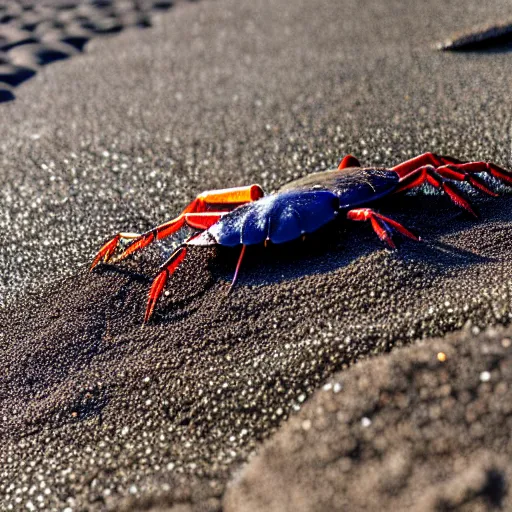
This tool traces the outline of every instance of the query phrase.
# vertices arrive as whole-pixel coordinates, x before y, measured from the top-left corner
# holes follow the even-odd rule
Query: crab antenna
[[[241,253],[240,254],[235,271],[231,284],[228,290],[228,294],[230,293],[232,289],[236,282],[241,264],[243,258],[245,253],[246,247],[246,245],[242,245]]]

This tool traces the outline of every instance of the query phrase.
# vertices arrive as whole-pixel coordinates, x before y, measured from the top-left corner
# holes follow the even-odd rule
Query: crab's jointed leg
[[[145,247],[155,240],[164,238],[176,232],[185,225],[198,229],[207,229],[221,218],[226,212],[204,212],[200,213],[185,213],[174,219],[154,228],[146,233],[141,234],[119,233],[102,247],[95,258],[91,266],[91,270],[101,261],[105,262],[110,261],[117,262],[122,260],[131,254]],[[132,242],[118,257],[112,258],[121,240],[132,239]]]
[[[148,301],[144,318],[144,322],[148,321],[152,314],[157,301],[161,294],[169,277],[174,273],[186,256],[188,244],[201,235],[202,232],[192,236],[176,249],[170,257],[161,266],[157,275],[153,280],[148,297]],[[191,219],[192,227],[199,229],[206,230],[217,221],[226,213],[210,213],[185,214]]]
[[[462,168],[463,163],[461,166],[456,167],[448,165],[439,167],[436,170],[437,174],[447,179],[457,181],[463,182],[465,181],[469,183],[474,187],[487,194],[494,197],[498,197],[498,194],[489,188],[481,177],[475,174],[471,174]],[[482,170],[477,172],[483,172]]]
[[[157,301],[161,294],[169,277],[174,273],[177,268],[184,259],[186,255],[187,249],[186,245],[181,245],[162,266],[159,272],[153,281],[148,297],[147,305],[144,317],[144,322],[146,322],[150,319]]]
[[[391,168],[402,178],[421,167],[428,165],[434,166],[435,168],[452,164],[457,165],[463,162],[459,160],[451,157],[442,156],[429,152],[425,153],[410,159]]]
[[[467,199],[465,199],[455,185],[446,180],[438,171],[439,170],[430,165],[426,165],[413,171],[400,180],[399,185],[395,192],[396,193],[418,187],[425,183],[428,183],[434,187],[443,190],[455,204],[464,209],[476,217],[477,216]]]
[[[247,245],[242,245],[242,248],[239,256],[234,275],[232,281],[228,290],[228,294],[230,293],[236,282],[238,277],[238,275],[242,261],[243,258],[245,254],[246,249]]]
[[[403,235],[416,241],[420,241],[420,238],[415,235],[398,222],[388,217],[382,215],[369,208],[358,208],[347,211],[347,219],[355,221],[365,221],[370,220],[372,227],[379,238],[392,248],[396,248],[391,235],[391,227]]]
[[[174,251],[167,261],[160,267],[159,272],[153,281],[148,297],[148,301],[143,322],[147,322],[151,317],[158,299],[161,295],[169,277],[173,274],[184,259],[188,250],[187,247],[192,240],[200,235],[200,233],[192,237]],[[233,278],[228,291],[229,294],[236,282],[241,265],[246,249],[247,245],[242,245],[242,248],[238,260]]]
[[[222,217],[226,212],[201,212],[199,213],[185,213],[172,220],[157,227],[148,232],[141,235],[134,240],[119,256],[115,258],[116,262],[124,259],[131,254],[145,247],[154,241],[163,239],[179,231],[182,227],[186,225],[192,228],[205,230],[210,227]]]
[[[512,172],[509,171],[491,162],[478,161],[474,162],[463,162],[452,157],[437,155],[429,152],[418,156],[399,164],[392,168],[402,179],[407,177],[412,173],[425,166],[433,166],[438,174],[447,179],[459,181],[467,181],[476,188],[490,195],[497,195],[491,191],[479,177],[473,175],[481,173],[486,173],[507,184],[512,185]]]
[[[91,265],[90,270],[94,269],[101,261],[106,262],[110,260],[112,256],[115,252],[121,240],[126,240],[135,239],[141,235],[137,233],[118,233],[110,240],[103,245],[98,252],[95,257]]]
[[[91,266],[91,270],[101,262],[107,262],[111,259],[122,240],[133,240],[131,244],[118,256],[113,260],[117,262],[131,254],[145,247],[154,241],[165,238],[175,233],[185,225],[200,229],[208,229],[214,222],[205,228],[201,228],[194,224],[199,217],[205,219],[209,216],[221,215],[243,204],[254,201],[263,197],[264,193],[259,185],[250,185],[250,186],[208,191],[202,193],[187,206],[179,216],[142,234],[120,233],[116,235],[102,247],[95,257]]]

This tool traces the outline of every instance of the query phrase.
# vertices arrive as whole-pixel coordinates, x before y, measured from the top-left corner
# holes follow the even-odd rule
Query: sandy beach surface
[[[478,24],[499,22],[510,7],[509,2],[380,1],[207,0],[181,3],[162,13],[149,6],[152,28],[127,27],[110,37],[92,36],[81,54],[37,68],[33,76],[17,86],[5,85],[17,98],[0,105],[0,504],[1,510],[166,510],[170,511],[311,510],[449,510],[511,509],[511,367],[510,329],[512,285],[511,192],[493,183],[502,195],[497,199],[470,194],[481,216],[476,221],[438,194],[391,198],[378,208],[423,236],[423,242],[403,241],[397,251],[386,250],[366,224],[335,225],[291,246],[249,250],[236,288],[226,296],[239,251],[196,248],[173,277],[149,324],[141,324],[151,279],[173,244],[159,244],[121,264],[87,271],[100,244],[120,230],[141,232],[174,216],[202,190],[258,183],[270,192],[293,178],[334,166],[345,153],[356,154],[364,165],[390,166],[427,150],[468,160],[490,160],[512,169],[511,54],[508,47],[453,54],[434,50],[436,43]],[[16,53],[35,55],[23,45],[5,51],[7,62]],[[47,13],[61,13],[51,1]]]

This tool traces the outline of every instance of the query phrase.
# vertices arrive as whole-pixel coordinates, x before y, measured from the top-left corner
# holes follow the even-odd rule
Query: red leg
[[[143,234],[119,233],[104,245],[96,255],[91,266],[91,270],[101,262],[109,262],[121,243],[126,240],[134,240],[114,261],[119,261],[136,251],[145,247],[155,240],[164,238],[178,231],[185,223],[193,227],[193,215],[202,214],[206,220],[207,215],[219,215],[233,209],[242,204],[260,199],[265,194],[259,185],[251,185],[251,186],[209,191],[204,192],[188,205],[179,216]],[[198,229],[207,229],[211,224],[204,228]]]
[[[416,169],[399,180],[399,185],[395,191],[396,193],[419,187],[425,183],[428,183],[437,188],[441,188],[444,179],[437,173],[435,168],[431,165],[426,165]]]
[[[427,165],[431,165],[437,168],[444,165],[463,163],[461,161],[451,157],[442,156],[429,152],[428,152],[403,162],[391,168],[401,177],[403,177],[418,169]]]
[[[238,260],[233,278],[230,286],[228,290],[228,294],[230,293],[236,282],[241,264],[246,250],[247,245],[242,245],[242,247],[240,255]]]
[[[429,165],[433,166],[439,175],[445,178],[460,181],[466,181],[483,192],[493,196],[498,195],[488,188],[483,180],[474,174],[486,173],[507,184],[512,185],[512,172],[502,168],[493,163],[480,161],[476,162],[463,162],[457,159],[450,157],[437,155],[432,153],[425,153],[425,154],[415,157],[392,168],[401,178],[405,178],[410,174],[422,167]]]
[[[154,310],[156,303],[162,292],[169,277],[175,272],[177,268],[184,259],[186,255],[187,249],[185,245],[181,245],[162,266],[160,271],[157,275],[153,282],[149,293],[147,306],[144,317],[144,322],[147,322],[150,318]]]
[[[390,234],[392,227],[403,235],[420,242],[420,238],[415,235],[404,227],[404,226],[390,218],[382,215],[369,208],[357,208],[347,212],[347,219],[357,221],[365,221],[370,220],[372,227],[379,238],[392,248],[396,248],[396,247]]]
[[[177,232],[185,225],[197,229],[206,230],[218,221],[226,212],[204,212],[200,213],[188,213],[182,214],[178,217],[139,236],[114,260],[116,262],[121,261],[131,254],[145,247],[154,241],[163,239]]]
[[[473,174],[482,173],[487,173],[500,181],[512,186],[512,172],[511,172],[496,165],[496,164],[480,161],[478,162],[469,162],[457,164],[450,164],[439,167],[437,170],[440,174],[449,178],[450,178],[450,170],[451,172],[463,174],[464,178],[460,180],[466,180],[473,184],[476,187],[482,189],[480,185],[481,183],[475,182],[475,178],[478,180]],[[485,192],[489,191],[484,183],[484,187],[488,190],[483,190]],[[495,192],[490,191],[493,194]]]
[[[153,281],[149,294],[144,320],[145,323],[150,319],[158,299],[160,297],[169,277],[173,274],[184,259],[188,250],[187,246],[195,239],[199,238],[205,231],[201,231],[187,239],[181,246],[177,248],[164,264],[161,266],[157,275]],[[186,214],[193,216],[194,227],[204,230],[214,224],[213,219],[215,214],[209,214],[209,218],[199,214]],[[244,251],[242,251],[237,267],[235,278],[239,268]]]
[[[431,165],[426,165],[411,172],[400,180],[399,185],[395,192],[396,193],[418,187],[425,183],[429,183],[436,188],[441,189],[447,194],[454,203],[463,208],[476,217],[477,216],[470,204],[461,194],[455,185],[446,181],[440,173]]]
[[[152,315],[156,304],[170,276],[174,273],[185,257],[187,252],[187,244],[195,238],[196,238],[201,234],[196,234],[179,247],[160,268],[159,272],[153,281],[149,294],[144,318],[144,322],[148,321]],[[242,249],[239,257],[231,284],[228,290],[228,294],[229,294],[236,282],[241,265],[246,249],[246,245],[242,245]]]
[[[205,230],[219,220],[226,212],[204,212],[202,213],[186,213],[143,234],[120,233],[102,247],[96,256],[91,266],[90,271],[102,261],[105,262],[109,261],[118,262],[124,259],[131,254],[147,246],[154,241],[167,237],[181,229],[185,224],[193,228]],[[120,242],[126,239],[133,239],[132,243],[118,256],[114,258],[112,257],[118,247]]]
[[[485,193],[494,197],[499,195],[487,187],[486,183],[479,176],[460,169],[459,166],[446,165],[448,166],[443,166],[436,169],[437,173],[444,178],[456,181],[465,181],[469,183],[474,187]]]
[[[90,270],[93,270],[101,261],[106,262],[110,260],[112,256],[115,252],[121,240],[125,240],[134,239],[140,236],[139,234],[131,233],[119,233],[110,240],[102,246],[96,255],[91,265]]]
[[[358,159],[352,155],[349,154],[344,157],[340,162],[339,167],[338,165],[338,170],[342,170],[346,168],[353,167],[361,167],[361,165]]]

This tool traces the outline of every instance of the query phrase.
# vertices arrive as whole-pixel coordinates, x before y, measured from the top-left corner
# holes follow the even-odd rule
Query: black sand
[[[360,359],[394,349],[393,361],[413,361],[419,352],[399,346],[461,329],[468,320],[481,327],[510,322],[511,306],[510,194],[496,200],[475,198],[483,218],[476,223],[440,197],[394,199],[381,208],[423,235],[427,243],[404,242],[397,254],[384,250],[367,225],[337,226],[300,245],[252,252],[233,295],[224,296],[238,255],[229,251],[195,251],[174,278],[150,325],[141,326],[149,280],[164,256],[157,247],[120,266],[89,274],[86,269],[101,242],[119,230],[143,230],[176,214],[194,195],[205,189],[259,182],[269,191],[294,177],[334,165],[346,151],[359,155],[364,164],[391,165],[428,149],[466,159],[488,159],[511,168],[510,53],[504,52],[452,55],[431,50],[446,35],[481,21],[498,20],[508,4],[421,2],[406,6],[401,2],[334,2],[219,1],[177,5],[170,13],[155,18],[154,29],[126,31],[112,39],[93,39],[83,55],[47,67],[16,89],[17,100],[1,106],[0,149],[0,253],[3,306],[0,311],[2,434],[0,488],[6,508],[94,510],[180,504],[181,509],[220,510],[226,483],[264,439],[270,436],[329,376]],[[492,435],[502,440],[503,412],[486,422],[490,434],[456,453],[465,458],[484,450],[494,453]],[[452,346],[475,379],[482,371],[477,358],[464,356],[466,333]],[[424,494],[456,476],[448,469],[437,478],[425,478]],[[425,448],[415,476],[430,475],[429,451]],[[371,364],[374,375],[387,373],[388,359],[376,358]],[[492,385],[510,387],[510,374],[501,371]],[[389,377],[390,395],[403,388],[403,379]],[[393,416],[383,413],[383,429],[395,430]],[[502,412],[506,393],[495,398]],[[373,461],[362,457],[360,472]],[[353,507],[365,505],[354,496]]]

